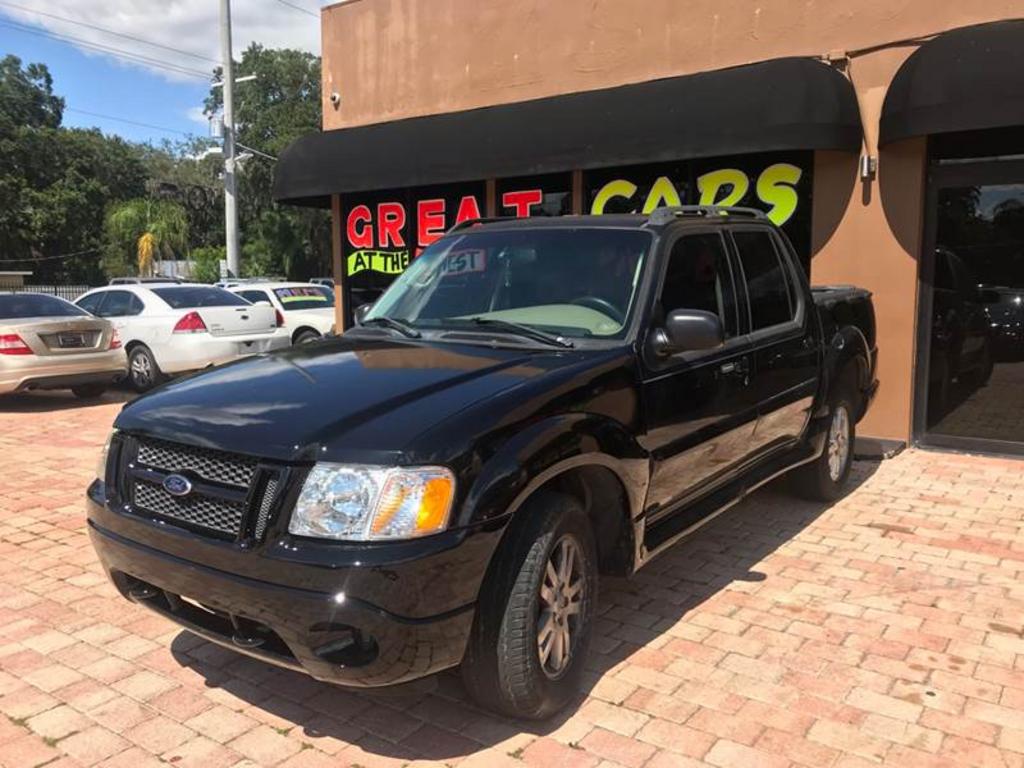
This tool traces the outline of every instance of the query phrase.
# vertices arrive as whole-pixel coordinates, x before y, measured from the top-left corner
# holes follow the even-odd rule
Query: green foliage
[[[107,256],[108,274],[116,274],[110,270],[120,267],[119,274],[152,274],[154,258],[171,259],[184,252],[188,244],[188,221],[186,212],[182,206],[171,201],[140,198],[112,206],[107,213],[104,230]]]
[[[46,66],[9,56],[0,59],[0,269],[31,268],[38,282],[103,282],[110,276],[138,273],[139,238],[148,231],[156,257],[224,246],[224,211],[221,154],[205,152],[216,143],[203,137],[154,145],[133,144],[94,130],[62,128],[64,100],[53,93],[53,81]],[[239,142],[277,157],[292,140],[321,127],[320,58],[295,50],[269,50],[254,44],[242,54],[235,76],[258,75],[235,89]],[[330,263],[330,218],[326,212],[275,205],[271,197],[273,162],[255,155],[239,164],[239,214],[245,273],[278,274],[300,279],[327,271]],[[221,90],[212,88],[205,107],[210,115],[220,108]]]
[[[235,71],[236,78],[255,74],[258,79],[239,84],[235,91],[235,116],[238,142],[276,157],[294,140],[305,134],[319,130],[321,124],[320,59],[308,53],[287,49],[267,49],[255,43],[244,51]],[[242,162],[238,175],[240,231],[244,240],[243,255],[271,274],[283,274],[295,280],[327,272],[330,262],[330,233],[328,212],[277,205],[272,201],[273,162],[255,156]],[[205,103],[206,114],[215,114],[222,106],[222,89],[212,89]]]
[[[192,269],[192,278],[197,281],[205,283],[214,283],[220,279],[220,261],[225,258],[225,250],[223,246],[202,246],[191,251]]]

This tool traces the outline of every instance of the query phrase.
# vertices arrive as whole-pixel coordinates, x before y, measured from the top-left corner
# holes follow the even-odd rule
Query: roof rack
[[[520,217],[510,216],[496,216],[494,217],[483,217],[464,220],[455,224],[451,228],[446,231],[445,235],[477,225],[507,221],[513,221]]]
[[[662,226],[680,217],[692,216],[696,217],[729,216],[741,217],[762,220],[767,220],[767,216],[762,210],[744,207],[737,207],[693,205],[689,206],[681,206],[661,207],[656,209],[650,214],[646,225]]]

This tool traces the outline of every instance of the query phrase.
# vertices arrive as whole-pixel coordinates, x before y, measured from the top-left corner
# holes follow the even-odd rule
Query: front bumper
[[[275,581],[223,570],[182,555],[181,551],[172,554],[113,530],[122,515],[100,504],[89,494],[89,535],[103,567],[123,596],[162,615],[210,641],[282,667],[304,672],[319,680],[356,687],[375,687],[403,683],[455,666],[461,662],[473,622],[475,604],[471,603],[434,615],[403,616],[376,603],[353,571],[358,562],[333,568],[337,592],[325,591],[323,567],[290,563],[262,564],[263,572],[279,576]],[[410,560],[363,568],[408,591],[423,578],[424,561]],[[439,557],[467,560],[464,544]],[[385,603],[391,598],[380,590],[379,600]],[[439,563],[429,567],[439,574],[448,569],[436,567]],[[263,560],[257,552],[248,553]]]

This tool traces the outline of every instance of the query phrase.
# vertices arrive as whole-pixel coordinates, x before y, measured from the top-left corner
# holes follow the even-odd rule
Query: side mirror
[[[713,350],[725,345],[724,330],[720,319],[716,314],[699,310],[679,309],[671,312],[666,320],[663,328],[655,330],[652,339],[653,351],[660,357],[665,357],[682,352],[691,351]]]
[[[354,320],[357,325],[361,325],[364,320],[375,304],[372,302],[368,303],[365,303],[356,308],[354,312]]]

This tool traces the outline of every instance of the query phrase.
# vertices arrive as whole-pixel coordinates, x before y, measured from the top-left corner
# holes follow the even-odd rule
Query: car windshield
[[[42,295],[16,294],[14,295],[0,296],[0,319],[18,319],[40,317],[73,317],[88,316],[88,313],[72,304],[57,297]]]
[[[229,306],[245,306],[250,304],[241,297],[222,289],[214,287],[166,287],[164,288],[151,288],[152,292],[174,309],[182,309]]]
[[[308,286],[280,288],[274,289],[274,293],[286,311],[317,309],[333,309],[333,297],[330,293],[319,286]]]
[[[470,230],[447,237],[426,249],[388,289],[363,320],[367,324],[378,318],[392,318],[417,328],[474,328],[483,321],[494,329],[499,322],[515,323],[568,337],[623,338],[634,307],[644,260],[652,241],[650,232],[608,228],[563,229],[546,227],[526,230]]]

